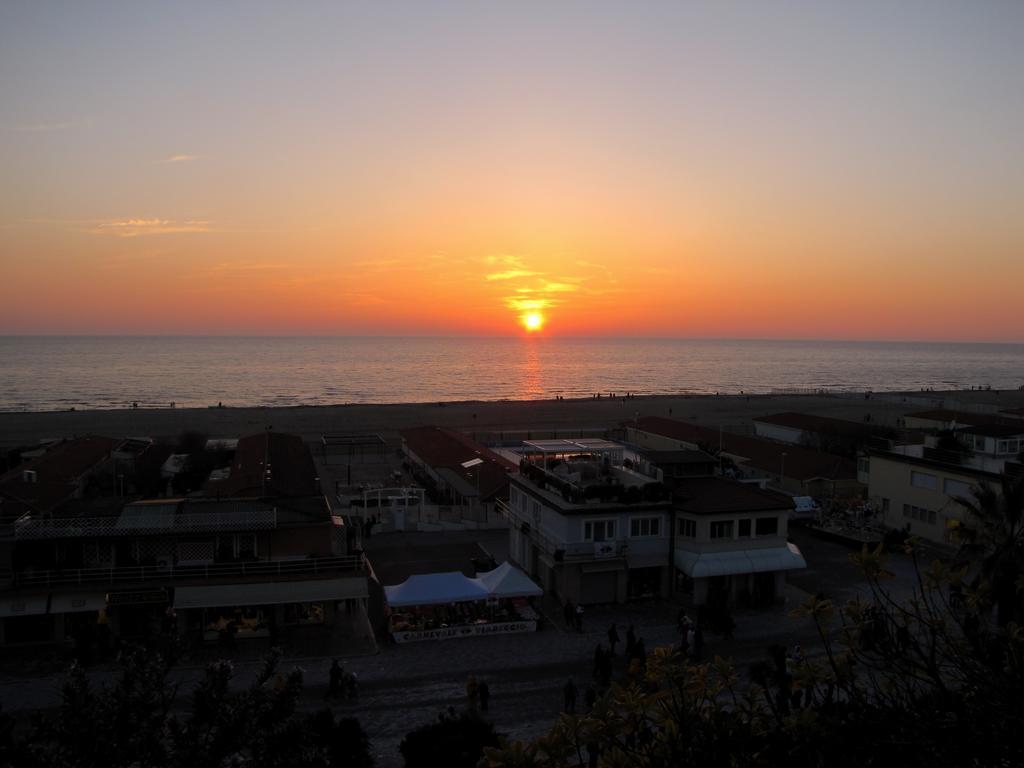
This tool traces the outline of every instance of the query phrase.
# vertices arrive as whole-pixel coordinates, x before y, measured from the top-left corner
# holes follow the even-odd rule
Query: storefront
[[[326,626],[333,624],[339,608],[343,611],[346,601],[365,600],[368,594],[366,579],[362,577],[305,581],[195,586],[175,588],[174,608],[178,615],[180,630],[200,640],[228,642],[252,638],[270,637],[283,628]]]

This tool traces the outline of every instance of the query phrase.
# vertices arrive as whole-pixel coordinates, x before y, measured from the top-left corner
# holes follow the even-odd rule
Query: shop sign
[[[536,631],[536,621],[516,621],[485,624],[479,624],[441,628],[430,630],[398,631],[393,633],[394,640],[399,643],[429,640],[441,640],[453,638],[486,635],[522,633]]]

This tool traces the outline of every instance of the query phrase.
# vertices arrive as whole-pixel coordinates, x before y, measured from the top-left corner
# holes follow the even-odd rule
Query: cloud
[[[546,281],[540,291],[551,293],[568,292],[574,292],[580,290],[578,285],[566,282],[554,282]]]
[[[535,298],[525,299],[517,296],[505,297],[506,307],[515,311],[521,312],[542,310],[554,306],[559,302],[546,298]]]
[[[130,219],[98,221],[88,232],[95,235],[129,238],[157,235],[189,233],[201,233],[210,231],[209,222],[198,220],[185,220],[181,221],[155,218],[151,219],[134,218]]]
[[[540,275],[540,273],[524,269],[513,269],[500,272],[492,273],[485,276],[486,280],[490,281],[501,280],[509,280]]]
[[[158,162],[161,164],[173,164],[190,162],[196,160],[198,156],[189,154],[173,154]]]

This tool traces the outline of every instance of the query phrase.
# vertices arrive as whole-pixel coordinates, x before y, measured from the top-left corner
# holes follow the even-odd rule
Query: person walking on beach
[[[575,713],[575,707],[577,696],[577,688],[571,677],[569,677],[563,688],[564,700],[563,712],[571,714]]]
[[[487,712],[489,708],[489,703],[490,693],[488,683],[484,680],[480,680],[478,687],[478,691],[480,702],[480,708],[482,712]]]
[[[610,649],[610,657],[615,657],[615,646],[620,640],[617,630],[616,624],[613,622],[609,628],[607,633]]]

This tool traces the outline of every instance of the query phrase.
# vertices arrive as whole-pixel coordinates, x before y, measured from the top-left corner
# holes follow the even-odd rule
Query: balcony
[[[170,582],[170,586],[182,582],[209,581],[231,578],[271,581],[287,580],[293,577],[310,577],[342,572],[352,574],[365,571],[365,558],[361,555],[271,561],[259,561],[189,565],[141,566],[102,568],[72,569],[53,571],[30,571],[8,574],[9,580],[0,577],[0,581],[9,581],[14,587],[32,587],[75,584],[98,585],[135,582]]]
[[[67,518],[39,518],[28,512],[13,523],[14,537],[18,540],[132,536],[171,533],[199,533],[270,530],[277,527],[277,509],[261,509],[226,512],[178,513],[167,515],[89,517]]]

